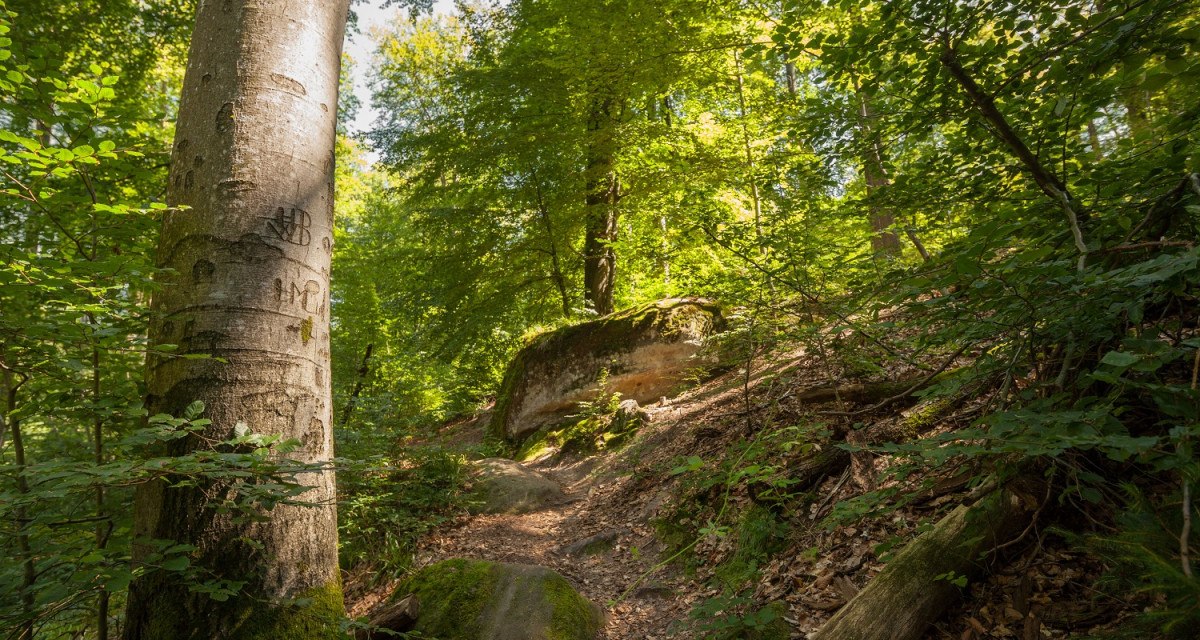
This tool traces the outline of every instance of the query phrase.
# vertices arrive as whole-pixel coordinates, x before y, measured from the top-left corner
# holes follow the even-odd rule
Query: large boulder
[[[501,514],[520,514],[536,511],[565,502],[567,498],[559,485],[543,475],[515,461],[501,458],[486,458],[473,463],[476,469],[473,480],[472,494],[477,504],[471,510],[476,513]]]
[[[720,305],[708,300],[689,298],[663,300],[626,310],[592,321],[566,327],[539,336],[519,352],[506,371],[489,427],[493,435],[517,442],[544,427],[559,422],[579,409],[579,402],[596,400],[602,395],[617,393],[623,398],[645,403],[673,394],[690,372],[710,363],[701,360],[698,355],[705,338],[724,326]]]
[[[401,584],[398,594],[415,594],[421,608],[414,628],[424,637],[446,640],[593,640],[605,623],[602,611],[578,593],[564,577],[545,567],[451,558],[425,567]]]

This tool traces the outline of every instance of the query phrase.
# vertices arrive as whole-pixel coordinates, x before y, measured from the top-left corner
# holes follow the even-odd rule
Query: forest
[[[911,640],[1200,639],[1197,512],[1200,424],[1200,5],[1190,0],[0,0],[0,638],[7,640],[364,639],[517,640]]]

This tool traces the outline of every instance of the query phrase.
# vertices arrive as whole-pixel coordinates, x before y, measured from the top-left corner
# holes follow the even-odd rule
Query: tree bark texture
[[[255,433],[277,435],[303,443],[289,458],[316,463],[332,458],[332,412],[329,361],[329,274],[332,245],[335,126],[340,56],[349,0],[204,0],[199,4],[182,95],[167,193],[169,204],[189,207],[165,216],[159,244],[158,265],[172,269],[152,301],[151,344],[175,344],[181,354],[209,353],[226,361],[150,355],[147,365],[149,412],[180,415],[189,403],[201,399],[212,422],[203,438],[228,439],[239,424]],[[131,586],[124,637],[128,640],[203,638],[335,638],[342,605],[337,559],[333,472],[329,469],[298,478],[311,489],[299,498],[310,505],[275,507],[258,522],[239,521],[213,508],[228,496],[228,487],[214,484],[185,490],[157,482],[139,487],[135,502],[135,563],[145,562],[151,538],[195,545],[191,561],[201,579],[245,582],[243,592],[223,603],[193,592],[181,572],[148,570]],[[208,445],[194,437],[178,441],[169,453],[178,454]]]
[[[1009,489],[1000,489],[970,506],[960,506],[946,516],[932,529],[911,542],[863,589],[816,633],[815,640],[915,640],[923,637],[928,626],[959,597],[960,588],[950,581],[963,575],[973,581],[987,572],[983,559],[995,548],[1014,539],[1030,521],[1038,500]]]
[[[616,258],[612,244],[617,238],[619,183],[614,167],[616,150],[615,130],[616,124],[612,111],[614,107],[612,99],[596,100],[588,121],[587,164],[585,175],[585,213],[584,272],[585,297],[600,317],[614,312],[613,290],[615,274]]]
[[[855,89],[859,100],[860,131],[864,145],[861,159],[868,196],[873,196],[890,183],[884,169],[883,147],[880,135],[873,124],[876,117],[870,103],[870,96],[860,89]],[[894,256],[899,254],[901,249],[898,235],[891,229],[895,220],[894,212],[874,202],[870,205],[869,222],[872,231],[871,242],[873,253],[877,256]],[[915,239],[915,232],[911,237]]]

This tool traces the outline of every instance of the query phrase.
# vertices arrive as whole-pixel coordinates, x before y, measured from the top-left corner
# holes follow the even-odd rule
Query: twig
[[[712,229],[702,226],[702,231],[720,247],[731,253],[752,267],[775,281],[780,282],[799,294],[805,300],[814,304],[820,304],[820,299],[805,287],[790,279],[782,277],[777,271],[771,269],[730,245],[721,241]],[[921,368],[919,364],[912,363],[902,354],[879,338],[864,329],[849,316],[837,310],[832,306],[828,306],[826,310],[872,343],[894,356]]]
[[[1052,484],[1048,483],[1046,494],[1043,500],[1034,513],[1029,524],[1019,536],[1007,542],[1001,544],[993,548],[991,554],[1001,550],[1019,543],[1036,527],[1040,513],[1048,503],[1051,496]]]
[[[1180,560],[1183,572],[1189,578],[1193,577],[1190,560],[1189,548],[1191,528],[1191,492],[1189,479],[1184,475],[1182,481],[1182,511],[1183,523],[1179,540],[1180,552]],[[1194,359],[1191,383],[1191,391],[1196,392],[1198,385],[1198,379],[1200,379],[1200,348],[1197,348]]]
[[[838,482],[818,507],[810,516],[810,520],[816,520],[821,514],[825,508],[849,478],[850,470],[848,467],[843,473]]]
[[[1191,506],[1190,483],[1186,478],[1183,482],[1183,497],[1182,506],[1183,524],[1179,542],[1180,546],[1180,556],[1182,568],[1185,575],[1189,578],[1193,578],[1189,554],[1189,548],[1191,525]]]
[[[1092,253],[1099,254],[1103,254],[1154,248],[1171,248],[1175,247],[1190,248],[1194,247],[1195,243],[1191,241],[1174,241],[1162,240],[1160,241],[1152,241],[1124,244],[1097,250]]]

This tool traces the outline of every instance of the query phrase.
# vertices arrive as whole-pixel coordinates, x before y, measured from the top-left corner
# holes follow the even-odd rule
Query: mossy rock
[[[487,458],[474,463],[476,470],[471,493],[473,513],[505,514],[520,514],[533,512],[565,502],[567,498],[559,485],[543,475],[515,461],[499,458]]]
[[[420,612],[415,628],[424,637],[442,640],[591,640],[597,637],[603,625],[603,613],[599,608],[579,594],[564,577],[545,567],[463,559],[451,559],[425,567],[403,582],[396,594],[415,593],[420,603]]]
[[[489,435],[518,443],[544,427],[558,423],[578,410],[581,403],[593,402],[614,394],[643,403],[655,401],[664,396],[674,395],[686,380],[713,364],[700,355],[705,338],[725,328],[720,305],[712,301],[692,298],[672,298],[625,310],[599,319],[562,328],[536,337],[516,355],[506,370],[489,427]]]

